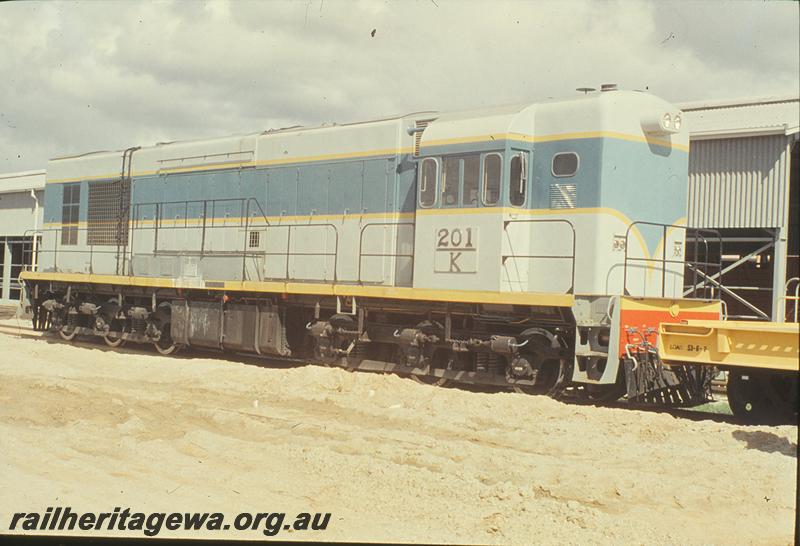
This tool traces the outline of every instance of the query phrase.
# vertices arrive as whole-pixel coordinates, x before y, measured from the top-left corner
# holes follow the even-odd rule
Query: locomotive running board
[[[24,271],[19,275],[22,281],[50,281],[71,284],[100,284],[113,286],[159,288],[230,292],[245,292],[281,295],[292,295],[337,296],[397,300],[508,305],[522,305],[570,308],[576,300],[572,294],[439,289],[370,285],[341,282],[335,283],[292,280],[254,281],[211,281],[186,282],[181,279],[99,274]]]

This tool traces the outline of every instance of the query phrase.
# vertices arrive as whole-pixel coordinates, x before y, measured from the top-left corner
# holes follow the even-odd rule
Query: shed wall
[[[764,136],[691,141],[689,159],[688,223],[690,227],[713,228],[773,228],[785,226],[786,204],[788,189],[790,155],[788,149],[786,135]]]
[[[43,191],[36,191],[36,195],[39,200],[38,220],[34,217],[35,203],[29,191],[0,194],[0,236],[22,236],[37,226],[41,228],[43,215]]]

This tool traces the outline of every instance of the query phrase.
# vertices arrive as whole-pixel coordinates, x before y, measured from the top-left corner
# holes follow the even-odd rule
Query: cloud
[[[0,5],[0,71],[5,80],[0,89],[0,172],[45,167],[48,157],[177,139],[208,137],[290,125],[352,121],[422,110],[445,110],[485,106],[573,94],[576,87],[616,81],[621,87],[646,89],[674,101],[798,93],[798,5],[775,2],[454,2],[445,0],[412,2],[309,0],[305,2],[153,2],[7,3]]]

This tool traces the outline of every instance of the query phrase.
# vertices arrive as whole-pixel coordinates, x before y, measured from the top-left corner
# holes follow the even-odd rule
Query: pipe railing
[[[233,198],[229,199],[137,203],[131,207],[131,215],[128,225],[128,245],[104,244],[89,244],[89,233],[94,227],[63,226],[26,231],[25,236],[40,235],[41,241],[30,263],[40,264],[42,255],[53,254],[51,266],[56,271],[60,270],[60,258],[67,254],[83,254],[87,256],[86,268],[90,274],[95,272],[95,259],[97,255],[124,255],[128,262],[127,277],[135,274],[133,263],[136,245],[148,231],[152,232],[152,256],[197,256],[201,258],[241,258],[242,280],[247,280],[247,258],[281,256],[285,261],[284,276],[263,277],[258,280],[322,280],[308,278],[302,279],[289,276],[293,257],[310,257],[333,258],[333,282],[338,278],[339,232],[334,224],[326,222],[271,224],[257,200],[253,198]],[[292,240],[308,240],[297,234],[301,231],[321,228],[326,231],[325,244],[333,237],[333,251],[292,251]],[[286,247],[279,251],[254,250],[249,248],[250,234],[254,232],[273,233],[277,230],[286,230]],[[241,250],[230,248],[222,250],[212,250],[208,248],[210,232],[234,229],[242,238]],[[165,248],[163,233],[190,229],[199,231],[198,249],[185,244],[183,248]],[[74,231],[77,243],[64,245],[61,241],[65,230]],[[180,212],[173,218],[167,217],[174,209]],[[272,239],[267,235],[263,244],[268,245]],[[51,244],[53,248],[45,248],[45,244]]]
[[[365,281],[362,278],[362,267],[364,258],[401,258],[410,259],[411,264],[412,276],[411,282],[413,285],[413,273],[414,255],[413,251],[415,240],[415,222],[373,222],[365,225],[360,229],[359,240],[358,265],[357,282],[362,285]],[[367,253],[363,252],[364,234],[369,228],[378,227],[383,227],[385,232],[386,227],[400,227],[402,226],[410,226],[411,230],[411,241],[412,253],[408,254],[398,253]]]
[[[623,271],[623,292],[629,295],[628,284],[628,270],[630,262],[637,262],[644,263],[649,269],[649,264],[655,263],[661,265],[660,287],[661,297],[666,297],[666,277],[668,264],[682,265],[681,289],[684,285],[686,268],[691,271],[693,279],[694,294],[698,295],[698,289],[702,287],[702,298],[711,299],[716,291],[717,300],[721,297],[721,292],[715,289],[715,284],[720,285],[722,280],[722,236],[718,231],[710,229],[692,228],[682,225],[667,224],[644,221],[638,221],[630,224],[626,230],[625,239],[625,251]],[[661,257],[635,257],[630,255],[630,235],[637,226],[651,226],[661,229]],[[683,249],[683,259],[667,259],[668,229],[679,229],[684,231],[684,242],[690,233],[694,242],[694,260],[686,260],[687,248]],[[709,242],[718,244],[720,260],[714,262],[710,261]],[[701,242],[704,256],[703,260],[698,259]],[[643,289],[645,294],[647,287],[647,277]],[[713,278],[717,278],[719,283],[710,282]],[[709,274],[709,270],[715,270],[713,277]],[[644,253],[648,252],[645,244]]]
[[[509,226],[513,224],[520,224],[524,223],[533,224],[565,224],[570,228],[571,234],[571,254],[536,254],[532,255],[506,254],[501,254],[501,264],[505,266],[507,259],[514,259],[545,260],[570,260],[570,287],[566,293],[573,293],[575,289],[576,249],[576,231],[574,225],[569,221],[565,219],[515,219],[515,220],[503,220],[503,228],[506,233]]]

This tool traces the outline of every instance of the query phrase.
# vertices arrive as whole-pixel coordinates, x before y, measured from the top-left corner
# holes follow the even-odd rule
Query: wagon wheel
[[[748,422],[761,423],[772,423],[790,419],[797,410],[796,406],[797,402],[793,395],[795,386],[789,378],[773,378],[754,373],[744,373],[740,371],[731,371],[729,374],[727,390],[728,401],[734,415]]]

